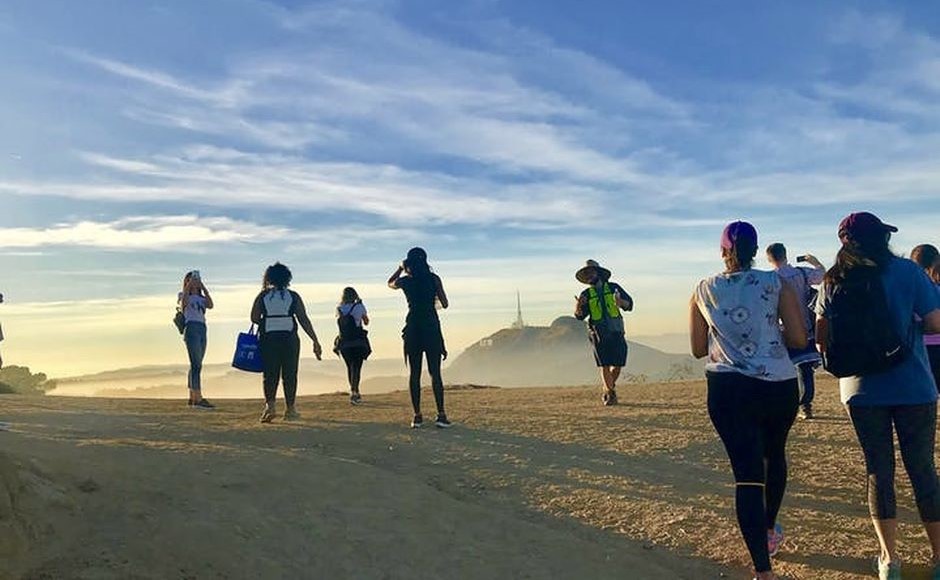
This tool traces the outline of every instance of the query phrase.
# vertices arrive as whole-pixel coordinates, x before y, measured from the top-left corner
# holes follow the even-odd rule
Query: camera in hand
[[[801,256],[797,256],[796,261],[799,262],[806,262],[807,260],[807,256],[805,255],[799,255]]]

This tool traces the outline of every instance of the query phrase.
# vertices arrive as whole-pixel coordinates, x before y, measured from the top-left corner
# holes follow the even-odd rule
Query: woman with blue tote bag
[[[322,356],[322,349],[307,313],[301,295],[288,289],[293,276],[286,266],[278,262],[267,268],[263,280],[263,289],[255,299],[251,312],[251,321],[259,327],[259,342],[263,368],[263,381],[265,406],[260,419],[262,423],[270,423],[276,415],[275,403],[278,383],[282,380],[286,405],[284,420],[295,420],[300,418],[295,406],[300,350],[298,326],[313,340],[313,352],[319,361]]]

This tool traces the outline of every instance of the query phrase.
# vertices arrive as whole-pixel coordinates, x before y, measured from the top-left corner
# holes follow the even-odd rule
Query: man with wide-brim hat
[[[578,297],[575,309],[575,318],[588,321],[590,339],[593,347],[596,365],[600,368],[603,382],[603,401],[606,406],[617,405],[616,383],[626,362],[627,348],[622,311],[633,311],[633,300],[620,285],[610,282],[611,271],[603,267],[595,260],[587,260],[586,265],[577,271],[575,276],[578,281],[588,286]]]

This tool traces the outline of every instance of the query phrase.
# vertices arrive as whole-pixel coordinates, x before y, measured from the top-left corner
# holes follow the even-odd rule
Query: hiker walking
[[[368,332],[364,327],[370,323],[366,307],[355,289],[351,287],[345,287],[336,313],[339,333],[335,341],[334,352],[342,357],[347,368],[347,375],[350,388],[350,403],[357,406],[362,402],[359,388],[363,364],[371,353],[371,348],[368,336]]]
[[[940,486],[934,461],[938,393],[928,363],[923,334],[940,332],[940,300],[935,285],[918,265],[893,255],[889,245],[891,234],[898,231],[869,212],[852,213],[841,222],[837,233],[842,244],[834,263],[825,276],[817,307],[817,338],[826,369],[839,377],[841,400],[845,404],[864,455],[866,465],[869,509],[880,546],[877,567],[881,580],[901,579],[900,564],[896,550],[897,514],[894,483],[895,475],[894,436],[896,432],[904,467],[909,477],[918,511],[930,541],[933,557],[933,578],[940,578]]]
[[[404,352],[409,369],[409,388],[414,413],[411,428],[420,428],[424,424],[420,406],[422,359],[426,358],[437,410],[435,425],[440,428],[449,428],[452,424],[447,418],[444,406],[444,388],[441,370],[442,361],[446,360],[447,354],[437,309],[438,305],[445,310],[450,305],[440,277],[431,271],[425,250],[419,247],[410,249],[406,258],[388,280],[388,287],[403,291],[407,300],[408,310],[405,327],[402,332]]]
[[[924,269],[930,279],[936,286],[938,293],[940,293],[940,252],[935,246],[928,244],[922,244],[914,248],[911,255],[912,260]],[[939,390],[940,388],[940,334],[925,334],[924,340],[932,373]]]
[[[784,497],[787,480],[786,441],[797,412],[799,393],[795,367],[790,360],[787,348],[804,348],[807,334],[795,292],[774,272],[752,270],[758,247],[757,231],[750,223],[738,221],[730,224],[723,231],[720,244],[725,270],[699,282],[690,302],[691,351],[696,358],[706,358],[707,402],[709,417],[727,452],[735,480],[735,504],[738,523],[759,580],[774,579],[770,558],[775,555],[783,542],[783,528],[776,520]]]
[[[821,364],[822,360],[815,343],[815,300],[818,293],[814,287],[821,284],[825,273],[825,267],[815,256],[808,254],[797,257],[797,262],[804,262],[810,264],[810,268],[792,266],[789,262],[786,247],[781,243],[773,243],[767,247],[766,253],[768,260],[782,280],[792,288],[797,296],[807,332],[807,343],[805,348],[789,350],[790,358],[797,370],[797,376],[800,392],[800,405],[798,416],[802,419],[813,419],[812,405],[815,395],[815,371]]]
[[[270,423],[276,416],[275,404],[278,384],[282,380],[286,407],[284,420],[295,420],[301,418],[295,406],[300,350],[298,327],[302,328],[313,342],[313,352],[317,359],[321,359],[322,349],[307,313],[301,296],[288,288],[292,280],[292,274],[288,267],[278,262],[266,268],[263,280],[263,286],[253,303],[250,316],[251,321],[259,326],[260,348],[263,364],[263,382],[265,406],[260,419],[262,423]]]
[[[596,365],[600,368],[603,384],[602,401],[605,406],[617,405],[616,383],[627,360],[627,347],[624,322],[621,311],[633,311],[633,300],[620,285],[610,282],[611,271],[602,267],[594,260],[587,260],[586,265],[577,271],[575,276],[578,281],[589,286],[577,298],[575,309],[575,317],[579,320],[588,320],[589,336],[593,349]]]
[[[210,294],[202,280],[199,270],[194,270],[189,272],[184,276],[182,290],[178,296],[178,305],[184,321],[183,336],[187,351],[190,367],[188,374],[189,406],[194,409],[210,410],[216,407],[202,396],[201,381],[201,371],[207,347],[207,335],[206,312],[214,307],[214,303]]]

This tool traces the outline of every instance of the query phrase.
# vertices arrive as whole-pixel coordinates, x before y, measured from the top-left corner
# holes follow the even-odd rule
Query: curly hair
[[[262,286],[264,290],[272,289],[283,290],[289,286],[292,280],[292,274],[289,268],[280,262],[276,262],[265,270]]]

